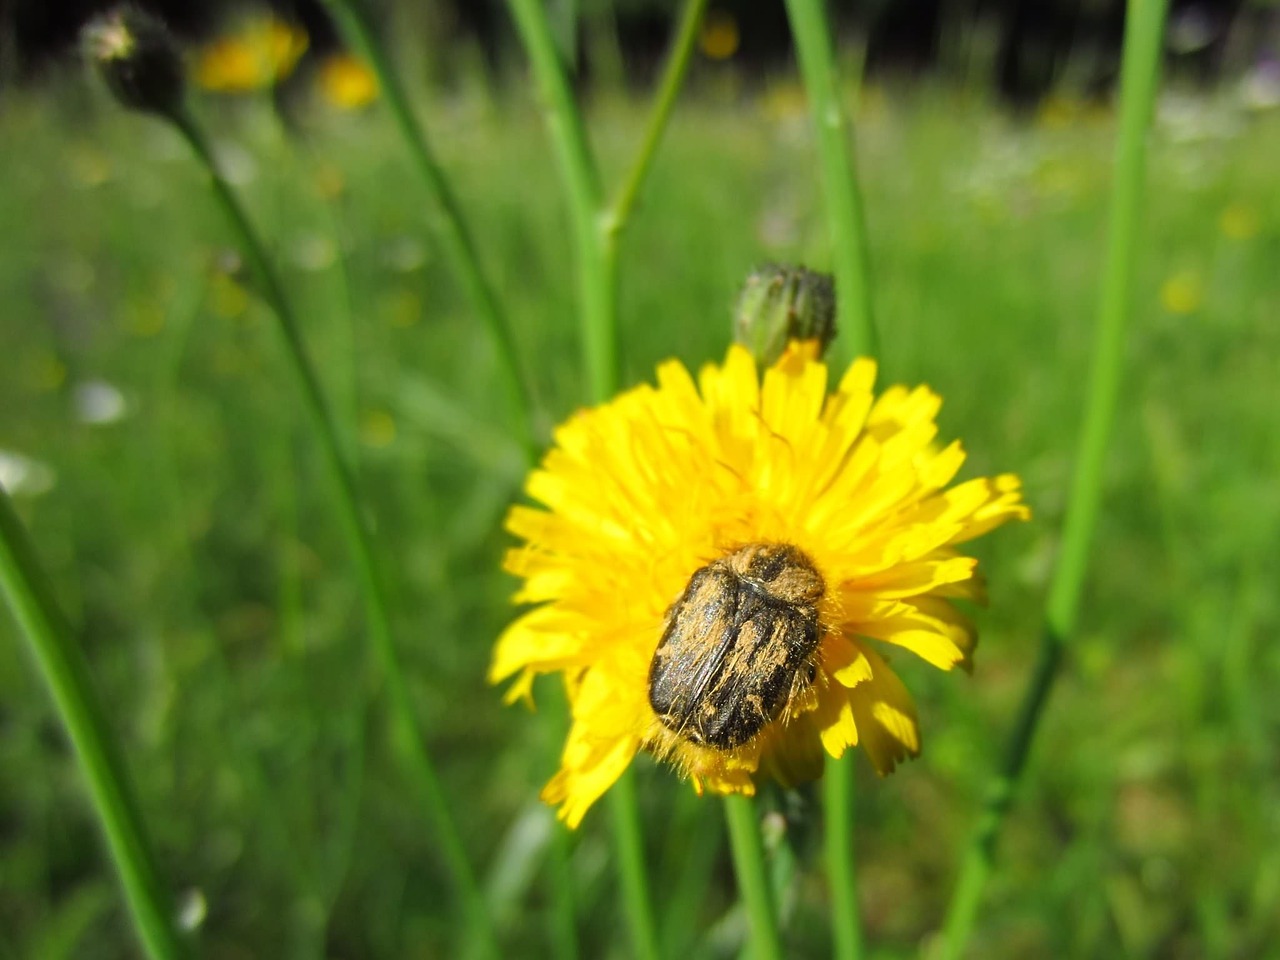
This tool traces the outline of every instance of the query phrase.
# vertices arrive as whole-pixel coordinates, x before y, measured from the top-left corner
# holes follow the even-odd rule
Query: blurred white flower
[[[320,272],[331,266],[337,258],[337,252],[332,239],[317,233],[306,233],[296,237],[290,249],[291,260],[299,269],[309,272]]]
[[[1274,108],[1280,105],[1280,60],[1267,58],[1260,61],[1251,68],[1240,83],[1240,99],[1247,108],[1258,110]]]
[[[258,164],[250,152],[235,142],[228,140],[220,140],[214,146],[215,164],[220,174],[233,186],[244,186],[256,179],[258,172]]]
[[[19,453],[12,451],[0,449],[0,485],[9,495],[33,497],[45,493],[53,487],[56,481],[56,474],[50,466]]]
[[[1203,49],[1213,42],[1221,32],[1223,25],[1206,6],[1196,4],[1184,8],[1171,16],[1166,37],[1166,45],[1169,50],[1177,54],[1189,54]]]
[[[1167,93],[1159,98],[1157,109],[1157,125],[1172,143],[1193,143],[1205,141],[1220,141],[1234,139],[1242,132],[1243,126],[1239,113],[1220,99],[1212,99],[1204,96],[1173,93]]]
[[[409,273],[419,269],[428,261],[428,250],[419,238],[409,235],[402,235],[391,240],[383,250],[383,259],[392,268],[401,273]]]
[[[105,380],[95,379],[77,383],[73,390],[73,405],[76,417],[83,423],[93,425],[108,425],[122,420],[128,413],[128,403],[119,389]]]
[[[190,888],[183,893],[180,899],[177,910],[177,921],[179,928],[185,932],[191,932],[199,928],[207,917],[208,907],[206,898],[201,889],[197,888]]]

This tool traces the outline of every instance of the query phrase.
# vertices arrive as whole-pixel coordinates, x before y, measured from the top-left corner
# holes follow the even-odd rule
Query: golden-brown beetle
[[[728,751],[747,742],[780,715],[795,693],[813,680],[812,658],[821,638],[817,606],[825,591],[824,581],[807,555],[790,544],[753,542],[695,571],[680,598],[669,609],[664,632],[649,667],[649,701],[663,726],[694,743]]]

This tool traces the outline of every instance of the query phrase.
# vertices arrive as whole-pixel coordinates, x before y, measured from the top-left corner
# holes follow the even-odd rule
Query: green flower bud
[[[84,42],[86,52],[102,75],[110,90],[126,108],[173,117],[181,111],[184,94],[184,67],[176,42],[162,22],[136,7],[126,6],[115,9],[85,27]]]
[[[767,264],[754,270],[743,284],[735,309],[734,336],[736,342],[748,347],[762,366],[770,365],[780,356],[789,340],[818,340],[820,356],[836,335],[834,281],[830,275],[814,272],[802,267]]]

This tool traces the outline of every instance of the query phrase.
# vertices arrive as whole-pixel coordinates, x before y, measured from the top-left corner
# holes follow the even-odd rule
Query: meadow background
[[[230,252],[231,238],[184,143],[164,124],[124,113],[73,67],[0,99],[0,469],[78,630],[181,914],[209,957],[449,957],[458,920],[432,838],[390,754],[352,570],[268,315]],[[1168,79],[1152,137],[1134,326],[1084,615],[1007,826],[971,953],[975,957],[1280,957],[1280,648],[1273,641],[1280,624],[1280,376],[1280,111],[1246,106],[1231,83],[1195,89]],[[850,91],[872,253],[883,384],[927,382],[945,397],[941,429],[971,451],[964,476],[1020,472],[1036,518],[977,543],[992,589],[972,678],[895,658],[921,708],[924,754],[883,781],[859,758],[857,834],[861,912],[872,957],[918,956],[940,925],[962,851],[1030,670],[1075,446],[1096,307],[1115,123],[1107,102],[1059,93],[1018,114],[972,85],[928,79]],[[545,871],[552,820],[536,794],[555,766],[557,732],[483,682],[492,640],[512,616],[501,521],[525,471],[491,345],[432,238],[430,205],[380,104],[341,110],[315,90],[278,111],[270,96],[195,96],[225,169],[270,240],[359,469],[393,599],[394,626],[421,720],[510,956],[555,956]],[[695,366],[724,356],[734,293],[750,268],[765,259],[824,267],[830,260],[806,101],[789,68],[753,75],[705,57],[696,64],[621,252],[622,382],[643,381],[669,355]],[[517,62],[506,75],[412,87],[423,120],[470,217],[539,393],[544,429],[573,412],[582,396],[569,226],[541,120]],[[129,958],[137,948],[72,755],[15,624],[0,620],[0,958]],[[663,948],[674,957],[736,957],[744,933],[718,804],[699,799],[668,770],[642,760],[638,779]],[[769,794],[786,941],[797,958],[829,953],[817,793]],[[605,812],[594,810],[570,842],[581,956],[627,956]],[[635,91],[598,85],[584,102],[606,175],[625,169],[643,131],[647,102]]]

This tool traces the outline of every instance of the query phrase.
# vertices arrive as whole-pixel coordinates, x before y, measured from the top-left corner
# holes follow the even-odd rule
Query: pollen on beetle
[[[783,713],[787,705],[809,680],[808,668],[820,638],[817,605],[826,588],[808,556],[788,544],[749,544],[699,569],[669,612],[664,631],[649,668],[649,703],[660,721],[670,732],[695,744],[728,750],[742,745]]]

